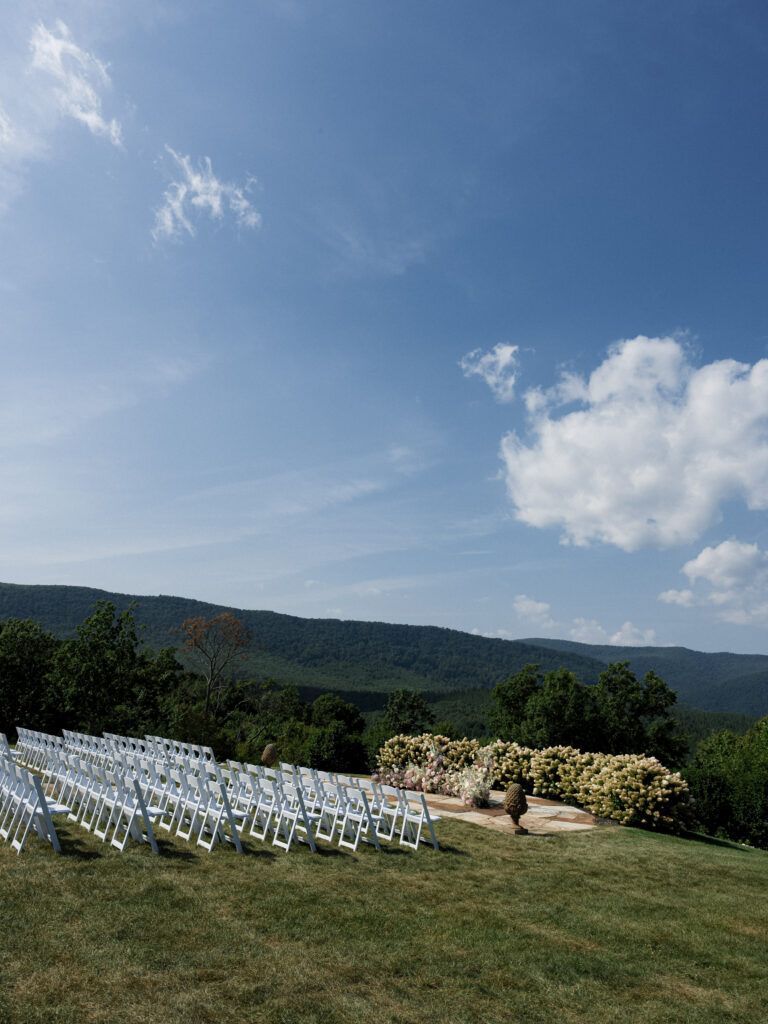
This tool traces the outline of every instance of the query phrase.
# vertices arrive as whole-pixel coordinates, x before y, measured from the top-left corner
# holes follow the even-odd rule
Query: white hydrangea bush
[[[531,759],[534,753],[532,749],[523,747],[516,743],[497,739],[483,750],[488,751],[488,756],[493,762],[493,788],[504,788],[513,783],[521,784],[528,791],[532,790]]]
[[[612,755],[580,751],[571,747],[553,747],[535,750],[499,739],[482,748],[475,739],[451,740],[444,736],[426,733],[419,736],[396,736],[387,741],[379,752],[376,780],[403,788],[460,797],[469,806],[487,806],[491,788],[504,788],[514,781],[532,795],[574,803],[597,816],[617,820],[620,824],[669,829],[677,828],[686,820],[690,803],[688,786],[679,773],[670,771],[655,758],[632,754]]]
[[[669,770],[655,758],[638,755],[605,755],[597,754],[582,773],[580,787],[575,796],[581,806],[600,817],[610,818],[626,825],[638,825],[663,828],[675,828],[684,821],[690,804],[690,796],[687,784],[678,773]]]

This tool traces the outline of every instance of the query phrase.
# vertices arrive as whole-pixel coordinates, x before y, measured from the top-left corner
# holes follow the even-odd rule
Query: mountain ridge
[[[306,618],[265,610],[250,610],[168,595],[132,595],[85,587],[0,583],[0,622],[9,618],[32,619],[59,637],[71,636],[99,601],[111,601],[120,612],[133,606],[136,623],[144,626],[143,639],[155,650],[179,645],[180,634],[172,632],[187,618],[199,615],[208,618],[231,610],[253,632],[253,648],[237,670],[243,677],[264,678],[269,676],[322,690],[388,691],[403,686],[429,691],[488,690],[529,662],[538,663],[544,672],[562,666],[572,670],[583,683],[594,683],[608,663],[627,660],[639,678],[652,668],[678,695],[679,701],[707,710],[762,715],[768,713],[768,655],[709,654],[680,647],[636,647],[587,644],[543,638],[504,639],[483,637],[451,628],[353,620]]]

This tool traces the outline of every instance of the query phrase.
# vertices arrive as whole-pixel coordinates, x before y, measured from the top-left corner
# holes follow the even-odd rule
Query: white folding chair
[[[246,817],[245,812],[233,810],[228,797],[226,787],[223,782],[213,782],[206,775],[201,775],[196,778],[200,796],[197,812],[200,819],[197,844],[211,851],[215,842],[232,842],[239,853],[243,853],[238,827]],[[224,829],[224,823],[229,824],[229,834]]]
[[[431,816],[423,793],[415,793],[411,791],[401,791],[405,805],[399,844],[417,849],[420,841],[429,843],[438,851],[439,847],[432,824],[441,820],[438,816]],[[428,835],[423,834],[425,826]]]
[[[282,795],[277,782],[266,779],[259,779],[254,782],[259,792],[258,800],[254,808],[249,832],[251,836],[265,841],[269,833],[274,834],[282,803]]]
[[[313,831],[313,817],[307,810],[301,790],[297,787],[286,783],[281,789],[283,798],[275,825],[273,841],[274,845],[289,851],[294,838],[309,845],[313,853],[317,852]]]
[[[338,845],[347,847],[356,851],[361,840],[372,844],[377,850],[381,850],[376,827],[376,820],[373,815],[365,792],[353,786],[338,787],[343,793],[345,809],[339,833]]]
[[[51,844],[56,853],[61,853],[61,847],[52,820],[40,779],[22,769],[7,770],[4,765],[2,782],[3,794],[2,819],[0,819],[0,836],[10,841],[12,847],[21,854],[31,829],[35,831],[39,838]]]
[[[133,779],[127,782],[116,775],[114,780],[116,800],[111,820],[115,824],[110,844],[123,852],[130,836],[140,843],[149,843],[153,852],[158,854],[158,848],[152,825],[152,818],[163,813],[156,808],[148,809],[138,779]]]

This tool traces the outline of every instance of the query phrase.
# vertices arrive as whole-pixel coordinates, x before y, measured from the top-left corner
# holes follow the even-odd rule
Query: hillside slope
[[[241,675],[271,676],[315,687],[354,690],[389,690],[403,685],[427,690],[488,689],[529,662],[539,662],[545,670],[558,668],[563,660],[558,652],[520,642],[486,638],[444,628],[332,619],[308,619],[267,611],[234,609],[190,599],[166,596],[135,596],[77,587],[0,584],[0,622],[10,617],[30,618],[61,637],[74,635],[75,629],[93,610],[96,601],[110,600],[121,611],[135,602],[134,616],[137,623],[144,626],[143,639],[156,650],[179,643],[179,635],[173,632],[188,617],[201,616],[209,618],[231,609],[253,633],[253,649],[238,669]],[[567,661],[583,682],[595,682],[602,668],[600,661],[574,653]]]
[[[759,716],[768,714],[768,656],[735,654],[727,652],[705,653],[681,647],[637,647],[606,645],[593,645],[556,639],[530,638],[522,642],[560,652],[564,655],[590,656],[607,664],[618,661],[630,661],[632,669],[639,677],[652,669],[677,692],[679,701],[709,710],[735,712]]]
[[[179,643],[178,628],[187,617],[211,617],[231,609],[253,631],[253,650],[237,669],[241,676],[256,678],[274,677],[308,687],[380,694],[403,685],[427,691],[488,690],[529,662],[539,664],[544,672],[565,665],[584,683],[594,683],[607,663],[627,660],[639,677],[652,668],[677,692],[680,702],[709,710],[761,715],[768,713],[768,656],[696,652],[684,648],[603,646],[538,638],[511,641],[478,636],[451,629],[335,619],[308,619],[267,611],[235,609],[191,599],[169,596],[133,596],[83,587],[0,584],[0,622],[11,617],[32,619],[62,638],[71,635],[99,601],[110,600],[120,611],[135,603],[134,615],[147,645],[157,650]]]

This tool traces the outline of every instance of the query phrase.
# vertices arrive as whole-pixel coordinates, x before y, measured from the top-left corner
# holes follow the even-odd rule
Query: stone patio
[[[559,802],[526,795],[528,810],[519,823],[533,835],[546,836],[590,830],[604,823],[585,811]],[[513,823],[503,808],[504,791],[493,791],[488,808],[471,808],[464,806],[459,798],[430,794],[426,796],[430,811],[445,819],[454,818],[513,835]]]

